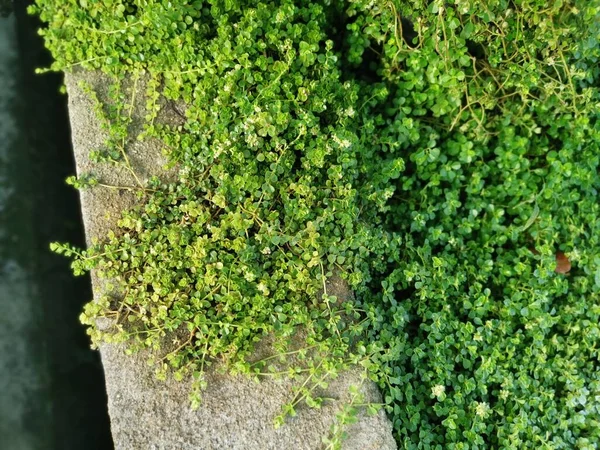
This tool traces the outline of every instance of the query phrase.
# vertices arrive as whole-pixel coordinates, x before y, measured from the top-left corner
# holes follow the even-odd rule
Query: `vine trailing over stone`
[[[51,70],[101,70],[114,77],[113,106],[98,104],[110,132],[109,143],[93,157],[128,165],[126,144],[131,115],[122,98],[124,80],[147,79],[147,118],[142,138],[160,138],[169,157],[180,168],[177,182],[139,185],[143,206],[124,212],[117,231],[84,251],[59,243],[53,248],[72,257],[76,274],[93,269],[113,282],[121,297],[91,301],[82,317],[95,343],[116,341],[154,349],[158,375],[194,376],[200,389],[205,365],[219,358],[232,371],[258,376],[270,367],[248,362],[255,343],[267,334],[275,334],[281,354],[293,353],[307,360],[288,374],[308,377],[296,397],[283,412],[291,415],[300,399],[319,407],[314,388],[344,368],[358,363],[381,388],[400,448],[596,448],[600,438],[600,339],[599,110],[600,5],[598,1],[418,0],[365,1],[120,0],[80,1],[37,0],[35,11],[49,24],[42,32],[56,60]],[[159,123],[160,96],[185,104],[185,123],[177,127]],[[339,272],[355,290],[356,299],[341,304],[327,293],[325,280]],[[285,345],[301,328],[306,335],[306,348],[290,351]],[[70,181],[79,187],[103,184],[91,174]],[[114,325],[108,332],[95,328],[97,317],[112,317]],[[178,346],[165,352],[164,337],[178,335]]]

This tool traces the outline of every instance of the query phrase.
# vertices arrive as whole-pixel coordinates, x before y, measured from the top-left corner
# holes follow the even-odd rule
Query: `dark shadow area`
[[[475,42],[471,40],[466,40],[466,45],[469,55],[475,58],[479,61],[485,61],[486,57],[485,50],[482,44]]]
[[[45,373],[40,395],[44,395],[46,407],[37,406],[31,410],[32,433],[37,431],[33,425],[41,416],[47,419],[46,430],[53,442],[46,442],[43,448],[51,450],[112,449],[104,376],[98,352],[89,350],[89,340],[79,319],[83,304],[92,298],[90,277],[74,278],[67,259],[49,252],[49,243],[53,241],[68,242],[81,247],[85,245],[78,193],[64,183],[65,178],[75,173],[66,96],[58,92],[64,81],[60,74],[35,75],[35,68],[48,66],[51,58],[37,32],[40,24],[37,18],[29,16],[26,11],[29,1],[14,1],[18,50],[18,80],[16,88],[15,117],[20,131],[13,164],[16,174],[13,189],[19,200],[12,212],[28,221],[29,232],[24,238],[29,249],[27,265],[34,277],[36,288],[36,326],[33,338],[40,358],[44,360]]]

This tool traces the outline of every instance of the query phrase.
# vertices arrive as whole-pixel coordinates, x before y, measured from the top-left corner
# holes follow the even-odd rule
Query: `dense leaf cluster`
[[[43,33],[57,60],[53,69],[101,69],[114,76],[117,87],[123,77],[149,79],[145,136],[160,137],[169,156],[181,169],[177,183],[144,186],[145,204],[124,214],[118,231],[84,252],[61,245],[56,249],[76,256],[75,271],[93,269],[113,281],[121,296],[88,304],[84,318],[91,325],[98,316],[112,317],[116,323],[109,333],[92,328],[94,340],[121,340],[155,349],[158,370],[174,369],[178,377],[191,370],[200,381],[205,363],[220,357],[231,369],[256,374],[265,368],[247,361],[256,340],[273,332],[282,345],[301,328],[307,335],[306,349],[293,350],[310,361],[289,373],[309,373],[316,385],[349,364],[361,364],[381,387],[400,448],[598,448],[600,437],[600,241],[599,163],[600,155],[600,6],[598,1],[371,1],[113,0],[68,2],[39,0],[37,10],[50,25]],[[126,164],[127,107],[103,108],[113,141],[99,155]],[[159,122],[159,94],[186,105],[184,125],[170,127]],[[341,304],[323,288],[332,273],[340,273],[356,291],[356,299]],[[318,407],[309,387],[300,396]],[[566,260],[572,269],[557,270],[557,262]]]

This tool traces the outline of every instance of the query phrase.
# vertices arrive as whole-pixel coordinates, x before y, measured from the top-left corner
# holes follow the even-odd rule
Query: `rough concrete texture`
[[[359,370],[347,371],[333,381],[322,394],[337,400],[325,402],[321,409],[299,408],[297,416],[288,420],[284,427],[274,430],[273,418],[279,414],[281,406],[291,399],[294,382],[286,379],[272,379],[256,382],[245,377],[224,375],[214,366],[208,370],[206,378],[208,383],[200,409],[192,411],[189,404],[190,381],[157,381],[143,355],[125,355],[122,347],[105,344],[100,348],[105,372],[113,437],[116,450],[159,449],[171,450],[201,449],[278,450],[283,449],[314,450],[324,448],[322,437],[327,436],[335,417],[349,397],[348,386],[360,385],[367,401],[381,402],[380,394],[372,382],[363,382]],[[82,79],[90,84],[101,100],[106,97],[107,80],[94,73],[73,73],[66,76],[74,147],[78,173],[95,173],[103,183],[129,187],[135,183],[131,175],[118,167],[109,167],[92,163],[88,157],[90,151],[102,147],[105,135],[93,110],[93,103],[78,85]],[[135,204],[135,196],[128,190],[97,187],[81,192],[82,209],[88,242],[101,238],[114,226],[121,212]],[[342,447],[348,450],[396,449],[396,445],[392,437],[391,424],[381,410],[375,417],[361,412],[358,422],[347,428],[348,438]],[[146,180],[150,175],[171,178],[175,173],[163,170],[166,162],[158,142],[132,140],[127,150],[132,165],[139,177]],[[143,83],[138,83],[139,93],[134,112],[136,119],[144,116]],[[349,293],[337,284],[329,287],[341,298]],[[103,284],[94,278],[94,289],[96,296],[102,293]],[[179,113],[174,107],[174,112],[164,120],[176,120]],[[133,131],[140,126],[139,122],[134,124]]]

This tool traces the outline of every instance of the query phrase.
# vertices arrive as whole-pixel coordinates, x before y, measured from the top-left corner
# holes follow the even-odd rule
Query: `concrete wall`
[[[188,396],[191,381],[177,382],[173,380],[162,382],[156,380],[143,355],[126,356],[121,347],[105,344],[100,348],[105,371],[112,431],[116,449],[130,450],[137,449],[217,449],[262,450],[299,449],[314,450],[324,448],[322,437],[327,435],[335,417],[349,397],[348,386],[362,383],[360,371],[348,371],[333,382],[323,394],[337,400],[325,403],[321,409],[299,408],[298,414],[277,431],[273,427],[273,419],[292,395],[293,381],[268,379],[257,383],[245,377],[235,377],[221,374],[216,366],[211,367],[207,374],[208,387],[204,393],[202,406],[196,411],[190,410]],[[88,158],[89,151],[102,146],[104,135],[94,114],[91,100],[78,86],[79,80],[85,80],[93,86],[101,99],[106,96],[107,81],[99,75],[91,73],[76,73],[67,75],[66,81],[68,90],[74,149],[79,173],[93,172],[106,184],[134,186],[134,182],[126,171],[114,167],[96,166]],[[135,204],[135,198],[130,191],[98,187],[81,193],[82,207],[87,239],[102,238],[115,224],[121,211]],[[390,424],[382,410],[377,415],[371,416],[361,413],[359,421],[347,429],[349,437],[343,446],[346,450],[395,449],[396,445],[392,437]],[[154,174],[169,178],[176,174],[162,170],[166,161],[162,155],[159,142],[135,141],[128,148],[128,155],[138,175],[145,179]],[[143,84],[139,84],[139,101],[135,108],[133,134],[141,125],[140,118],[144,116]],[[381,402],[380,395],[374,384],[366,382],[361,385],[367,401]],[[102,292],[103,284],[93,277],[95,296]]]

